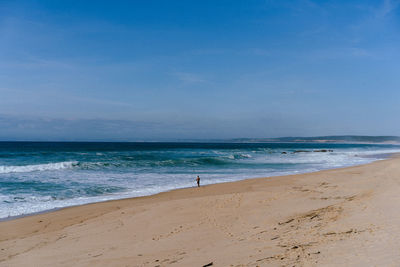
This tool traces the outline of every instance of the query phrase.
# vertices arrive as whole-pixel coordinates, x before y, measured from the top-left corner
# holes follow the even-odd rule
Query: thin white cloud
[[[373,51],[360,47],[343,47],[341,48],[332,48],[322,49],[316,50],[311,53],[308,54],[307,57],[320,60],[337,60],[349,58],[363,58],[378,59],[382,58]]]
[[[35,57],[33,57],[28,55],[25,57],[20,59],[16,59],[7,61],[4,61],[0,63],[0,67],[9,68],[21,68],[26,69],[35,70],[39,68],[56,69],[54,68],[61,69],[74,69],[77,67],[76,66],[68,62],[63,61],[59,60],[52,60],[43,58]]]
[[[201,75],[193,73],[185,72],[174,72],[173,75],[175,77],[182,82],[187,83],[191,83],[189,84],[196,83],[203,83],[208,81],[201,76]]]
[[[254,49],[250,49],[249,52],[250,53],[257,56],[271,56],[272,54],[272,52],[271,51],[267,49],[257,48],[252,48]]]
[[[383,18],[387,16],[391,13],[396,9],[397,9],[400,3],[400,1],[398,0],[384,0],[382,6],[377,10],[376,15],[377,18]]]

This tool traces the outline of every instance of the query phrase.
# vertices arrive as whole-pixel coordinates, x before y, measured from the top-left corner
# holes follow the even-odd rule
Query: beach
[[[396,157],[364,165],[305,174],[247,180],[176,190],[149,196],[84,205],[6,221],[0,223],[0,266],[202,266],[206,265],[213,266],[396,266],[400,260],[400,215],[398,211],[400,200],[400,157]]]

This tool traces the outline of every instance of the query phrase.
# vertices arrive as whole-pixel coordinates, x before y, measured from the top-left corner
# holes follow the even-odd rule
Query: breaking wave
[[[71,168],[78,165],[78,161],[69,161],[65,162],[50,163],[44,164],[29,165],[21,166],[0,166],[0,174],[13,173],[22,173],[29,172],[42,171],[55,170],[66,169]]]

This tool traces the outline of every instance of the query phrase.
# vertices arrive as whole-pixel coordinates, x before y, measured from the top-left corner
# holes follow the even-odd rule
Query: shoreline
[[[52,209],[45,210],[24,214],[0,218],[0,223],[6,221],[10,221],[26,217],[34,216],[42,214],[50,213],[65,209],[88,205],[113,201],[132,199],[155,196],[161,193],[164,193],[192,188],[197,188],[194,184],[192,187],[186,187],[176,188],[165,191],[163,191],[148,195],[136,196],[125,197],[85,203],[68,206],[51,208]],[[263,179],[276,178],[297,175],[316,173],[323,171],[348,168],[370,164],[378,161],[385,160],[392,158],[397,156],[400,157],[400,152],[395,152],[393,153],[380,153],[371,155],[363,156],[365,158],[377,157],[376,159],[370,162],[353,165],[330,168],[307,172],[300,172],[291,174],[266,176],[260,177],[254,177],[237,180],[221,182],[214,183],[202,185],[202,187],[215,185],[218,184],[233,183],[247,180],[256,179]]]
[[[396,238],[400,231],[400,218],[397,214],[397,204],[400,199],[400,157],[396,152],[388,159],[360,165],[322,171],[269,178],[258,178],[208,185],[197,188],[178,189],[147,196],[108,201],[63,208],[53,211],[0,222],[2,230],[0,234],[0,265],[15,266],[34,264],[45,266],[102,266],[132,264],[136,266],[165,266],[171,264],[178,266],[201,266],[212,262],[217,266],[241,265],[248,266],[266,266],[287,265],[314,266],[342,264],[349,266],[381,264],[387,266],[399,260],[397,250],[400,246]]]

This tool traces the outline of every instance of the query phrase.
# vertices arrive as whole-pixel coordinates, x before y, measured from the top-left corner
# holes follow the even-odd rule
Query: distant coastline
[[[267,138],[240,138],[230,140],[233,142],[262,142],[275,143],[277,142],[282,143],[341,143],[364,144],[400,144],[400,136],[368,136],[346,135],[341,136],[326,136],[304,137],[289,137]]]

